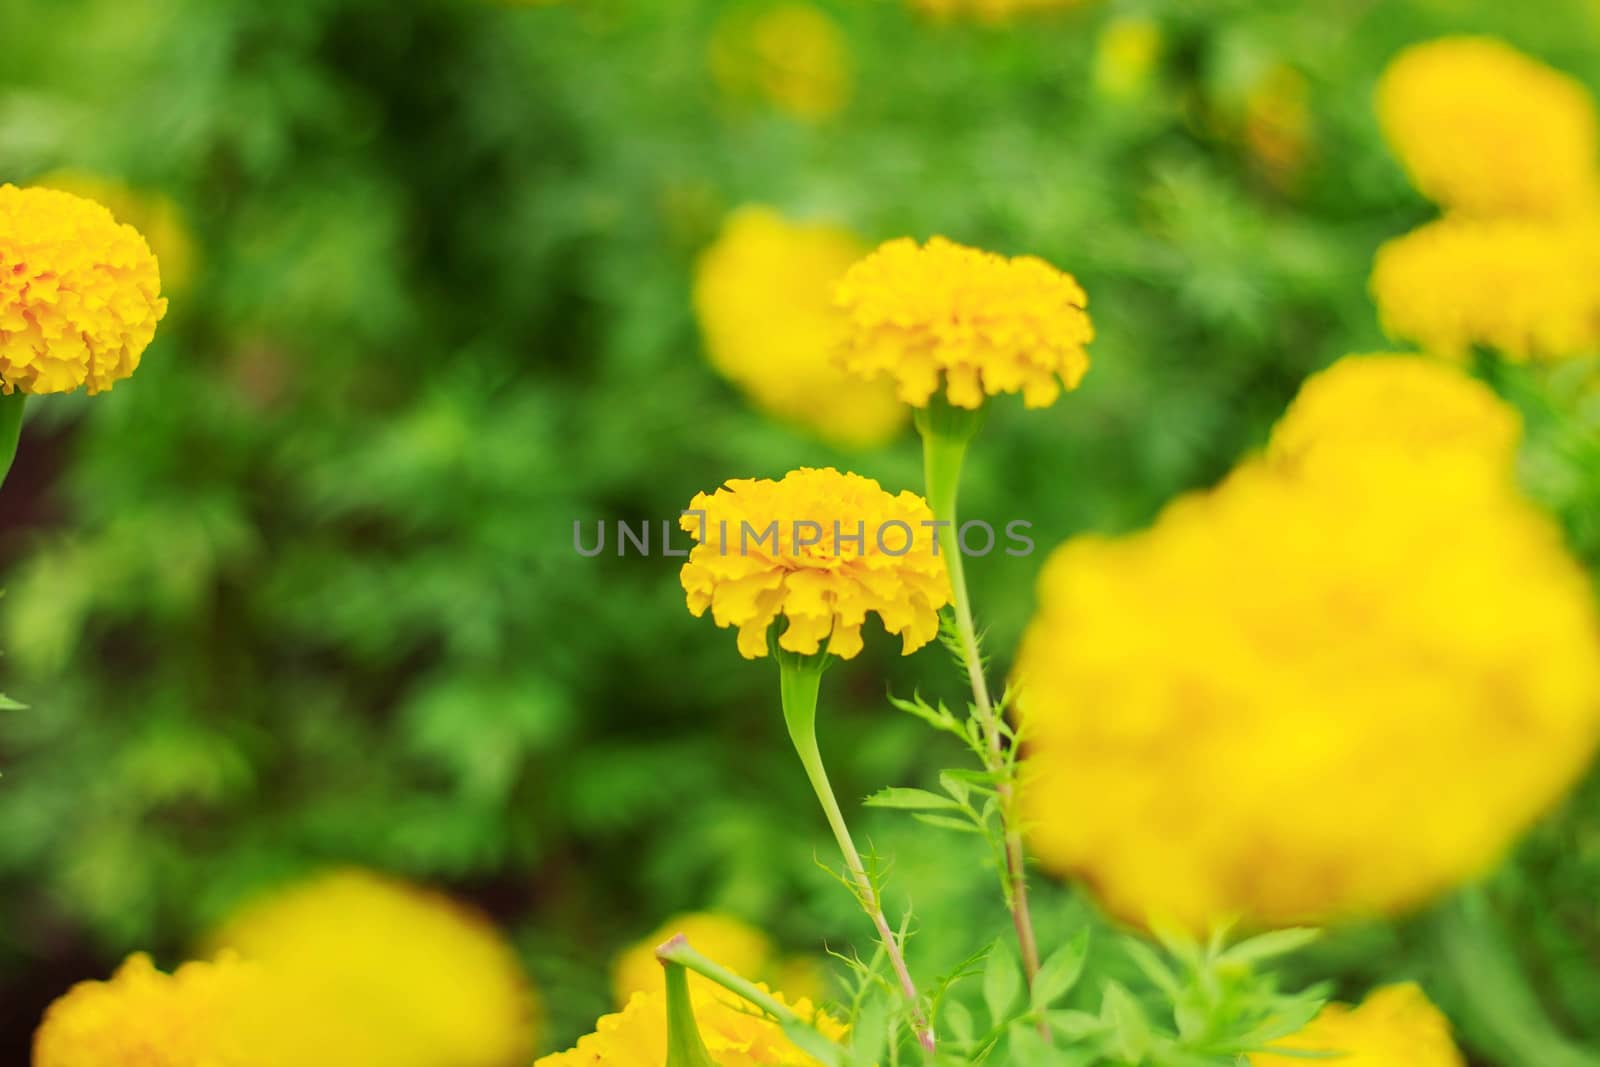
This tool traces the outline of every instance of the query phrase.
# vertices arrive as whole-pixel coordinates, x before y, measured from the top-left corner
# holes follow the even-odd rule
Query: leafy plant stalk
[[[924,444],[925,487],[929,504],[935,516],[939,551],[944,558],[951,583],[957,639],[972,691],[978,719],[986,736],[985,769],[995,777],[1004,845],[1008,907],[1012,916],[1027,984],[1031,988],[1041,964],[1030,912],[1023,845],[1013,812],[1012,768],[1002,737],[1002,725],[989,693],[960,552],[957,504],[961,471],[968,444],[978,425],[979,418],[941,406],[919,412],[917,422]],[[936,396],[935,405],[943,404]]]
[[[931,1053],[937,1044],[920,1004],[916,987],[907,967],[900,942],[885,916],[878,890],[865,868],[834,794],[822,760],[816,736],[815,721],[819,686],[825,662],[825,656],[801,657],[779,650],[782,706],[790,737],[841,851],[862,908],[873,923],[912,1012],[912,1021],[922,1048]]]
[[[657,953],[665,972],[668,1031],[667,1052],[665,1067],[716,1067],[702,1039],[695,1019],[687,982],[687,974],[684,964],[661,956]],[[681,934],[663,949],[680,942],[687,946]]]

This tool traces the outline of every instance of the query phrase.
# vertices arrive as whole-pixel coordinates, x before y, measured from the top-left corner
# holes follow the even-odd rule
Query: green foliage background
[[[816,860],[829,844],[783,734],[772,666],[740,661],[730,635],[686,614],[672,559],[575,555],[573,521],[662,519],[723,479],[830,462],[909,488],[921,477],[911,434],[878,454],[840,454],[751,410],[703,361],[688,298],[693,261],[729,209],[748,201],[848,223],[870,239],[936,233],[1009,253],[1036,252],[1080,276],[1100,332],[1085,388],[1042,414],[1004,405],[990,418],[965,486],[969,514],[1031,520],[1042,551],[1079,530],[1132,528],[1179,490],[1211,482],[1257,442],[1306,374],[1346,352],[1385,347],[1364,284],[1377,244],[1432,215],[1380,144],[1371,102],[1377,72],[1404,44],[1449,32],[1490,32],[1600,85],[1600,6],[1584,1],[1413,0],[1327,4],[1195,0],[1101,3],[1014,29],[932,25],[888,1],[823,4],[849,35],[857,90],[842,116],[813,126],[717,92],[706,44],[727,3],[582,0],[545,6],[382,0],[13,0],[0,7],[0,181],[71,165],[168,193],[186,211],[199,260],[138,376],[106,397],[39,402],[0,506],[0,688],[31,706],[0,715],[0,1052],[20,1058],[44,1002],[138,947],[171,960],[243,893],[323,863],[361,863],[444,885],[487,908],[515,937],[546,1001],[548,1046],[568,1042],[608,1006],[605,967],[613,951],[678,909],[720,906],[763,924],[795,950],[865,942],[866,926]],[[1573,1034],[1600,1043],[1600,801],[1593,784],[1491,886],[1551,1013]],[[828,675],[821,731],[843,796],[914,783],[961,759],[884,701],[885,686],[959,699],[959,679],[935,651],[905,662],[870,640],[867,655]],[[914,957],[935,971],[979,947],[1005,923],[975,845],[943,837],[931,848],[894,812],[860,816],[891,868],[891,900],[916,905]],[[1298,181],[1273,183],[1240,138],[1245,95],[1278,62],[1309,80],[1310,155]],[[1298,966],[1356,996],[1371,982],[1437,972],[1415,924],[1343,933]],[[1129,101],[1097,94],[1090,78],[1099,29],[1130,12],[1159,20],[1165,50],[1147,93]],[[1042,559],[993,556],[969,565],[981,617],[1003,671]],[[1529,468],[1569,516],[1578,549],[1600,555],[1595,468],[1556,448]],[[1047,944],[1080,921],[1086,905],[1063,887],[1042,887],[1039,906]]]

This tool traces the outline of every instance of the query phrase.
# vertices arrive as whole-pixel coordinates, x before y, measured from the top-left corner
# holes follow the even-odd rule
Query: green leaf
[[[1321,936],[1321,930],[1314,928],[1289,928],[1252,937],[1229,948],[1218,957],[1218,965],[1248,965],[1293,953],[1315,941]]]
[[[870,807],[906,810],[960,810],[960,805],[954,800],[927,790],[912,788],[888,787],[867,798],[864,803]]]
[[[928,825],[959,832],[978,834],[978,830],[971,822],[946,816],[918,813],[914,813],[913,818]]]
[[[1164,963],[1156,952],[1143,942],[1130,938],[1124,940],[1123,949],[1151,982],[1170,999],[1177,999],[1181,992],[1181,982],[1169,967]]]
[[[1093,1013],[1077,1010],[1055,1010],[1047,1013],[1046,1020],[1052,1031],[1067,1041],[1076,1043],[1106,1032],[1108,1024],[1104,1018]]]
[[[1085,926],[1066,944],[1055,950],[1040,966],[1031,990],[1031,1006],[1036,1010],[1044,1010],[1069,993],[1081,977],[1088,954],[1089,928]]]
[[[972,1041],[975,1030],[975,1025],[970,1011],[960,1002],[952,1000],[946,1002],[943,1009],[943,1015],[946,1026],[956,1042],[963,1045]]]
[[[26,710],[27,706],[8,697],[0,693],[0,711],[13,711]]]
[[[991,949],[987,959],[983,980],[983,996],[992,1023],[998,1025],[1008,1019],[1022,989],[1023,981],[1019,964],[1004,941],[997,941]]]
[[[1103,1020],[1114,1036],[1113,1042],[1119,1056],[1133,1063],[1141,1062],[1150,1046],[1152,1037],[1150,1024],[1143,1008],[1132,994],[1121,984],[1113,980],[1107,980],[1104,987],[1101,1014]]]

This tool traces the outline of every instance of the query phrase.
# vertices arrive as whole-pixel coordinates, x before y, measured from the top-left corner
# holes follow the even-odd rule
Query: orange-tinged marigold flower
[[[1492,348],[1513,361],[1552,360],[1600,351],[1600,219],[1584,217],[1560,223],[1508,219],[1480,220],[1445,217],[1383,244],[1375,260],[1371,285],[1385,333],[1441,355],[1462,359],[1476,346]]]
[[[141,235],[130,226],[119,224],[104,206],[60,190],[0,185],[0,392],[48,393],[69,392],[85,386],[92,395],[133,374],[168,305],[160,296],[159,264]]]
[[[1398,914],[1483,873],[1584,772],[1600,737],[1600,623],[1589,578],[1567,551],[1560,528],[1517,492],[1506,455],[1511,414],[1485,417],[1470,389],[1420,385],[1413,365],[1378,361],[1315,382],[1263,459],[1246,462],[1217,489],[1180,498],[1146,531],[1118,538],[1079,537],[1055,552],[1040,577],[1038,610],[1024,638],[1017,669],[1019,714],[1026,736],[1022,802],[1032,847],[1047,869],[1086,880],[1112,913],[1136,923],[1174,923],[1198,933],[1229,919],[1267,927]],[[1407,409],[1382,397],[1387,374],[1396,395],[1446,397],[1451,410]]]
[[[933,515],[923,498],[908,491],[890,495],[872,479],[827,468],[803,468],[778,479],[734,479],[712,494],[698,493],[680,522],[698,542],[680,574],[690,610],[699,617],[709,607],[718,626],[738,628],[738,650],[748,659],[767,655],[769,626],[781,616],[787,623],[777,642],[782,649],[807,656],[822,651],[852,659],[862,648],[861,628],[868,614],[877,614],[886,631],[900,635],[907,655],[937,636],[939,610],[950,601],[949,579],[934,540]]]
[[[1309,1059],[1304,1055],[1260,1053],[1248,1057],[1250,1067],[1302,1067],[1315,1062],[1337,1063],[1346,1067],[1465,1067],[1465,1060],[1453,1040],[1449,1022],[1416,984],[1408,983],[1374,989],[1358,1007],[1331,1003],[1300,1032],[1275,1044],[1273,1048],[1330,1056],[1327,1060]]]
[[[838,284],[834,300],[849,319],[838,355],[844,368],[869,380],[885,374],[895,382],[901,400],[923,408],[941,388],[951,405],[968,409],[980,408],[986,395],[1021,392],[1028,408],[1049,406],[1064,388],[1075,389],[1090,364],[1085,347],[1094,337],[1085,293],[1074,278],[1034,256],[1007,258],[935,237],[922,246],[907,238],[890,241],[850,268]]]
[[[247,904],[210,937],[210,944],[234,952],[259,967],[271,994],[250,1020],[256,1046],[272,1051],[274,1067],[322,1063],[351,1067],[495,1067],[527,1061],[533,1045],[533,995],[514,951],[486,918],[445,896],[360,870],[342,870],[311,878]]]
[[[258,976],[252,968],[227,955],[213,962],[187,962],[170,975],[157,970],[147,954],[131,955],[108,981],[81,982],[56,1000],[46,1011],[34,1040],[33,1067],[280,1067],[246,1042],[237,1024],[240,1007],[256,997]]]
[[[1383,132],[1419,191],[1445,208],[1481,216],[1559,216],[1578,210],[1595,198],[1597,187],[1597,123],[1594,102],[1582,84],[1492,38],[1451,37],[1412,46],[1391,62],[1378,87],[1378,111]]]
[[[750,205],[730,214],[719,237],[698,260],[694,283],[694,304],[711,363],[762,408],[829,441],[852,448],[882,444],[903,427],[906,412],[887,383],[863,383],[840,368],[832,357],[845,320],[832,303],[833,284],[865,251],[851,232],[829,224],[791,222],[770,208]]]
[[[798,1049],[784,1034],[779,1024],[757,1013],[754,1008],[724,992],[696,988],[691,991],[693,1013],[706,1049],[719,1067],[815,1067],[816,1061]],[[594,1032],[582,1037],[572,1049],[548,1055],[535,1061],[534,1067],[660,1067],[667,1059],[667,1005],[665,992],[636,993],[621,1012],[599,1018]],[[803,998],[790,1002],[774,992],[774,996],[830,1039],[840,1040],[847,1028]]]
[[[754,979],[776,978],[782,966],[776,945],[760,930],[733,916],[714,912],[697,912],[675,916],[619,953],[612,966],[612,986],[614,998],[619,1005],[625,1005],[634,993],[665,991],[664,971],[656,955],[656,949],[673,936],[682,935],[703,954],[736,973]],[[690,985],[711,988],[711,982],[691,972],[688,977]]]

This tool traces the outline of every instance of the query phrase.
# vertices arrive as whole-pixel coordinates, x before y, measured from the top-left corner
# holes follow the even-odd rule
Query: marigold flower
[[[719,238],[699,259],[694,282],[694,303],[711,363],[764,409],[833,443],[864,448],[885,442],[905,424],[905,410],[886,383],[862,383],[838,367],[832,358],[845,319],[832,305],[832,285],[865,251],[852,233],[835,226],[790,222],[768,207],[744,207],[730,215]]]
[[[1454,1043],[1449,1022],[1415,983],[1407,983],[1375,989],[1358,1007],[1330,1003],[1305,1029],[1273,1046],[1288,1051],[1329,1053],[1336,1057],[1328,1061],[1351,1067],[1465,1067],[1465,1060]],[[1302,1067],[1314,1061],[1300,1055],[1255,1054],[1249,1057],[1250,1067]]]
[[[262,1067],[268,1063],[243,1040],[236,1024],[239,1005],[256,994],[257,973],[230,956],[214,962],[188,962],[169,975],[156,969],[147,954],[130,955],[109,981],[91,981],[78,984],[48,1007],[34,1040],[33,1067]]]
[[[721,991],[714,993],[697,987],[690,990],[694,1014],[705,1048],[720,1067],[813,1067],[817,1061],[799,1050],[783,1033],[781,1025],[754,1012],[752,1007]],[[595,1032],[581,1038],[573,1049],[547,1055],[535,1061],[534,1067],[661,1067],[667,1056],[667,1006],[665,992],[636,993],[621,1012],[599,1018]],[[847,1028],[803,998],[790,1002],[774,992],[774,996],[832,1040],[843,1038]]]
[[[733,96],[754,96],[797,118],[818,122],[840,112],[852,94],[853,77],[848,43],[837,25],[823,11],[808,3],[784,1],[753,11],[732,11],[720,21],[711,43],[711,69],[721,89]]]
[[[184,289],[192,276],[195,258],[194,243],[182,210],[172,199],[160,193],[135,187],[110,177],[86,171],[64,169],[50,172],[33,180],[33,185],[62,191],[104,205],[119,222],[132,226],[146,239],[159,264],[162,288],[169,293]]]
[[[861,628],[869,613],[876,613],[887,632],[901,635],[905,655],[915,651],[938,634],[938,612],[950,599],[949,579],[933,539],[933,515],[922,498],[906,490],[892,496],[871,479],[829,468],[801,468],[780,479],[734,479],[712,494],[698,493],[680,522],[698,542],[679,574],[692,613],[699,617],[709,607],[718,626],[739,628],[738,649],[748,659],[767,655],[767,629],[781,614],[788,622],[777,643],[786,650],[808,656],[822,649],[841,658],[853,658],[862,648]]]
[[[786,968],[774,943],[765,933],[739,919],[721,913],[702,912],[677,915],[619,953],[612,966],[612,988],[616,1003],[624,1006],[634,993],[664,991],[664,970],[656,956],[656,949],[674,935],[681,934],[703,954],[742,976],[759,979],[777,978]],[[688,979],[691,986],[711,987],[705,978],[691,973]],[[810,996],[814,993],[784,986],[792,991]]]
[[[160,296],[159,265],[142,236],[132,227],[118,224],[104,206],[58,190],[0,185],[0,393],[66,393],[85,385],[92,395],[133,374],[168,305]]]
[[[232,950],[259,966],[272,987],[271,1011],[257,1013],[257,1044],[274,1052],[274,1065],[325,1063],[349,1067],[496,1067],[526,1061],[532,1049],[533,996],[515,954],[484,917],[443,896],[355,869],[313,878],[246,905],[209,939],[213,945]]]
[[[1463,358],[1475,345],[1491,348],[1516,361],[1557,359],[1600,350],[1600,221],[1584,220],[1553,224],[1508,219],[1479,221],[1449,218],[1425,225],[1380,247],[1370,282],[1385,332],[1441,355]]]
[[[1384,134],[1418,190],[1443,207],[1478,215],[1556,216],[1569,213],[1592,201],[1596,193],[1597,129],[1594,102],[1580,82],[1528,57],[1496,39],[1453,36],[1413,46],[1392,61],[1378,85],[1378,112]]]
[[[1030,255],[1009,259],[935,237],[923,246],[907,238],[890,241],[850,268],[836,288],[835,303],[849,318],[839,357],[845,369],[869,379],[886,374],[894,380],[901,400],[923,408],[941,387],[951,405],[972,410],[980,407],[987,395],[1022,392],[1027,407],[1045,407],[1054,402],[1063,388],[1075,389],[1090,364],[1085,347],[1094,336],[1085,293],[1073,277]]]
[[[1085,0],[910,0],[912,6],[927,14],[942,18],[968,17],[981,22],[1002,23],[1018,17],[1054,11],[1062,11],[1082,6]]]
[[[1600,630],[1590,581],[1567,552],[1559,528],[1517,493],[1508,473],[1487,478],[1484,457],[1503,445],[1505,418],[1481,420],[1482,447],[1464,448],[1450,422],[1475,425],[1471,399],[1423,433],[1435,416],[1395,409],[1393,426],[1341,369],[1309,390],[1264,461],[1247,462],[1218,489],[1179,499],[1145,532],[1121,538],[1080,537],[1055,552],[1040,578],[1038,609],[1018,657],[1019,713],[1028,737],[1022,799],[1033,848],[1049,870],[1085,878],[1112,913],[1135,922],[1171,922],[1198,932],[1226,919],[1271,926],[1397,913],[1483,872],[1583,772],[1600,737]],[[1338,470],[1339,441],[1361,432],[1328,416],[1338,398],[1358,407],[1368,444],[1350,451],[1351,472]],[[1372,462],[1380,440],[1393,442],[1392,462]],[[1318,424],[1336,427],[1325,442],[1312,439]]]

